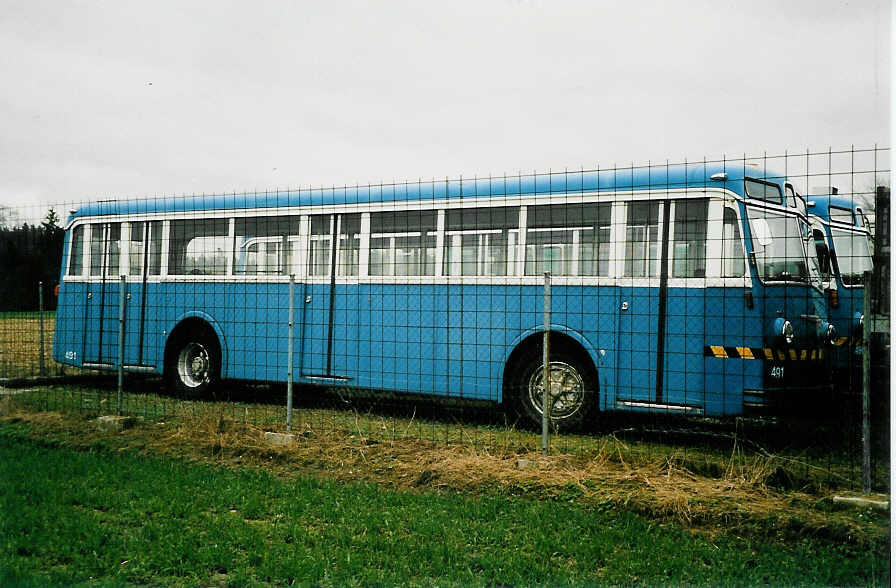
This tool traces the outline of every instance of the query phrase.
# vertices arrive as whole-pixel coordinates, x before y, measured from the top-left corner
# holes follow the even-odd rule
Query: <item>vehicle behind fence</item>
[[[475,178],[323,189],[55,204],[51,209],[10,209],[0,230],[4,285],[0,293],[0,386],[27,385],[35,403],[49,409],[133,413],[159,419],[213,408],[266,427],[332,426],[374,434],[453,441],[473,435],[485,444],[508,436],[529,445],[547,407],[555,449],[588,452],[602,435],[674,446],[739,443],[756,454],[786,453],[809,469],[847,485],[860,484],[862,464],[861,354],[863,270],[884,267],[883,253],[870,245],[890,217],[879,194],[889,175],[889,148],[818,152]],[[871,347],[874,484],[885,487],[889,473],[887,337]],[[550,340],[549,361],[543,361],[545,332]]]

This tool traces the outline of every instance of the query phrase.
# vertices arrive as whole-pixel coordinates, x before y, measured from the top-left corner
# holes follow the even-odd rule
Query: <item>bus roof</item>
[[[78,218],[94,216],[264,208],[274,208],[317,205],[357,204],[381,202],[559,194],[581,192],[620,192],[651,189],[726,188],[739,195],[744,194],[743,179],[748,177],[782,184],[785,180],[785,175],[751,164],[732,162],[700,162],[683,164],[542,173],[482,178],[445,179],[402,183],[374,184],[353,187],[309,188],[294,190],[183,196],[165,196],[135,199],[107,200],[88,203],[73,211],[68,219],[67,225]],[[715,174],[727,174],[724,179],[711,179]]]

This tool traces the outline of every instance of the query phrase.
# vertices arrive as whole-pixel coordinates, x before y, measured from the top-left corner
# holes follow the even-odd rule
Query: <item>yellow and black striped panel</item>
[[[704,356],[725,359],[760,359],[778,361],[811,361],[825,359],[825,350],[820,348],[808,349],[778,349],[759,347],[705,346],[704,351]]]
[[[833,345],[838,347],[845,346],[852,347],[857,346],[862,344],[862,337],[839,337],[833,341]]]

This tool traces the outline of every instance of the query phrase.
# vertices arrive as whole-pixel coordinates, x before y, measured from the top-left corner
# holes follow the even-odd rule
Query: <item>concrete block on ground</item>
[[[884,497],[860,496],[833,496],[833,502],[835,503],[852,505],[861,508],[873,508],[879,510],[889,510],[889,501]]]
[[[132,427],[136,422],[136,418],[128,416],[107,415],[98,417],[97,424],[100,429],[110,431],[117,432]]]
[[[264,438],[265,442],[271,445],[280,446],[284,446],[289,445],[295,442],[296,437],[295,434],[271,432],[264,432]]]

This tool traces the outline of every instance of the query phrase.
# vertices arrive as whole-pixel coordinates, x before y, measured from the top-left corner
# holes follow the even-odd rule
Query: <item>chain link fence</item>
[[[574,427],[553,426],[550,450],[588,455],[606,451],[608,438],[621,459],[675,457],[690,470],[710,472],[763,459],[775,484],[862,487],[861,333],[854,328],[864,300],[856,272],[890,263],[869,241],[889,224],[889,210],[875,209],[889,190],[889,148],[878,147],[752,156],[494,177],[262,193],[84,202],[0,209],[0,384],[8,401],[43,410],[132,415],[155,420],[214,416],[278,431],[324,430],[377,442],[409,439],[523,451],[539,448],[539,405],[548,387],[554,426],[581,419]],[[803,315],[836,327],[824,345],[782,350],[764,343],[770,336],[754,326],[776,321],[762,305],[774,278],[781,282],[773,296],[781,309],[810,302]],[[872,482],[875,489],[889,490],[889,337],[872,345]],[[550,369],[541,362],[542,277],[553,276]],[[775,234],[777,208],[792,216],[804,198],[809,222],[796,234]],[[750,181],[741,200],[762,202],[764,223],[718,190]],[[791,402],[768,402],[763,387],[786,397],[792,386]],[[771,269],[776,239],[783,267]],[[816,384],[807,394],[799,381],[811,377]],[[795,262],[795,246],[803,247],[805,262]],[[737,396],[718,392],[735,385]]]

